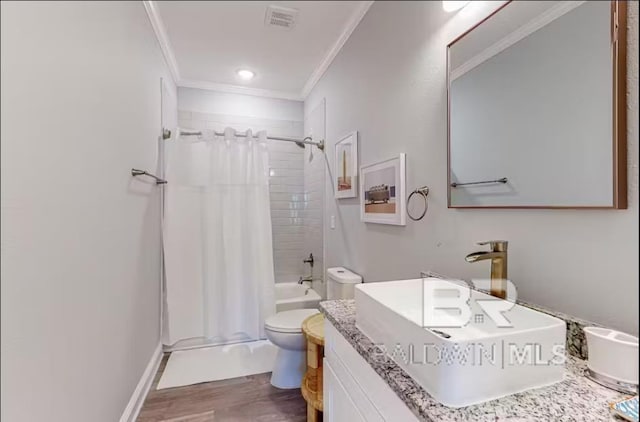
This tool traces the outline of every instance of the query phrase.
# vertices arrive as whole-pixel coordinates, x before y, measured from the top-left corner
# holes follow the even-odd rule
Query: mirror
[[[524,1],[507,3],[448,45],[448,114],[449,208],[626,208],[626,5],[624,1]]]

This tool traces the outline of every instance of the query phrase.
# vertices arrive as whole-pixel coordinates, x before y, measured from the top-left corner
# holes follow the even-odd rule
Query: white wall
[[[184,128],[223,131],[225,127],[231,127],[240,132],[251,128],[254,133],[265,129],[269,135],[296,138],[301,138],[303,134],[303,103],[298,101],[283,100],[188,88],[178,88],[179,127]],[[271,214],[273,237],[274,266],[276,282],[297,282],[300,276],[307,274],[309,268],[304,268],[302,261],[309,253],[304,246],[304,234],[303,215],[306,203],[305,198],[304,167],[304,150],[293,143],[268,140],[270,174]]]
[[[130,178],[131,167],[155,170],[160,129],[160,78],[171,79],[141,2],[2,2],[1,13],[1,109],[2,311],[2,409],[2,421],[111,422],[118,420],[159,342],[160,265],[159,192],[155,184]]]
[[[551,308],[638,334],[638,14],[638,2],[630,2],[630,39],[628,72],[629,209],[617,211],[507,210],[447,210],[446,101],[446,45],[488,13],[496,5],[489,2],[473,2],[458,13],[445,13],[440,2],[375,2],[327,71],[305,102],[305,110],[313,110],[322,99],[326,99],[327,159],[325,231],[326,266],[344,265],[363,275],[366,281],[416,277],[420,270],[430,269],[447,275],[469,278],[489,277],[489,263],[465,263],[464,255],[481,248],[473,242],[492,239],[509,239],[509,271],[521,298]],[[333,148],[337,137],[352,130],[359,130],[361,164],[368,164],[403,152],[407,153],[407,191],[426,184],[430,187],[429,210],[425,219],[419,222],[408,221],[406,227],[400,227],[360,223],[358,199],[334,201],[330,174],[333,167]],[[336,215],[337,227],[332,231],[326,221]]]
[[[204,113],[259,118],[273,120],[302,121],[303,113],[303,102],[288,100],[220,92],[208,90],[188,88],[179,88],[179,102],[178,109],[183,110],[190,110]]]

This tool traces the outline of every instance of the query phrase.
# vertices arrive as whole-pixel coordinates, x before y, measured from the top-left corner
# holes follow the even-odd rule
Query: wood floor
[[[306,422],[306,403],[302,397],[299,389],[287,390],[277,389],[270,384],[270,373],[262,374],[168,389],[155,390],[168,358],[166,353],[155,378],[153,385],[144,403],[138,418],[138,422],[279,422]]]

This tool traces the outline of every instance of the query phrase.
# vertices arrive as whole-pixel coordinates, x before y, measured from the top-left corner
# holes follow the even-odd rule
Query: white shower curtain
[[[165,153],[166,170],[165,213],[163,228],[163,239],[166,271],[165,292],[165,308],[163,342],[169,345],[185,339],[203,338],[212,343],[265,338],[263,326],[264,319],[275,312],[273,256],[268,177],[268,155],[265,132],[259,132],[255,138],[247,131],[247,137],[236,137],[234,130],[227,128],[223,137],[217,136],[212,132],[204,132],[201,139],[191,135],[167,142]]]

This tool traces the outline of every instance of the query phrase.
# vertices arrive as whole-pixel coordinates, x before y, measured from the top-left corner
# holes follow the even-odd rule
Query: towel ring
[[[428,207],[427,197],[429,192],[429,188],[427,186],[423,186],[413,191],[409,196],[406,203],[407,209],[407,214],[411,220],[416,221],[423,219],[426,214]],[[423,199],[424,205],[424,209],[419,217],[412,216],[409,210],[409,205],[412,197],[418,193]]]

